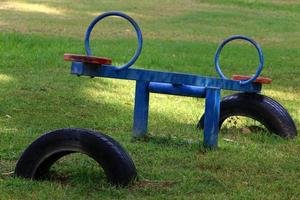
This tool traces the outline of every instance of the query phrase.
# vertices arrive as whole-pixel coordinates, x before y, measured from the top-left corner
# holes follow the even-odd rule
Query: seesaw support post
[[[141,81],[137,80],[136,82],[135,97],[134,113],[133,132],[133,137],[143,137],[146,135],[147,131],[148,121],[149,101],[149,82],[145,81]]]
[[[218,138],[219,126],[220,106],[220,88],[211,88],[207,87],[206,90],[205,112],[205,116],[204,123],[205,123],[204,130],[204,147],[210,148],[211,149],[217,147]]]

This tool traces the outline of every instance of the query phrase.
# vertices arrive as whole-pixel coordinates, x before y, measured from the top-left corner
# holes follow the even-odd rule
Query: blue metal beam
[[[174,95],[185,96],[196,97],[200,97],[204,98],[205,96],[205,87],[192,86],[184,85],[180,85],[165,83],[161,83],[151,82],[149,86],[149,92],[156,93]]]
[[[148,121],[149,101],[149,89],[148,91],[149,82],[141,81],[136,81],[135,101],[134,110],[134,115],[133,132],[133,136],[136,137],[140,137],[144,136],[147,132]]]
[[[252,92],[260,92],[261,88],[261,84],[251,83],[242,85],[239,81],[230,80],[226,79],[220,79],[216,78],[199,76],[195,75],[179,73],[167,72],[148,70],[141,69],[129,68],[125,70],[118,70],[118,68],[114,66],[104,66],[92,64],[87,64],[79,62],[72,62],[71,69],[72,74],[89,76],[94,77],[101,77],[121,79],[132,80],[139,80],[149,82],[172,83],[172,84],[183,85],[197,86],[206,87],[216,87],[222,89],[237,91]]]
[[[211,88],[206,88],[206,98],[205,105],[204,134],[204,146],[211,149],[217,147],[218,138],[219,126],[220,106],[220,88],[215,88],[209,87]]]

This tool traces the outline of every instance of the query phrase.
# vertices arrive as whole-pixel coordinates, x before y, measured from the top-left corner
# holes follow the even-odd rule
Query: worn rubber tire
[[[280,104],[276,101],[269,97],[263,95],[252,93],[238,93],[233,95],[225,96],[220,103],[220,128],[223,122],[229,117],[234,116],[242,116],[249,117],[260,122],[262,124],[267,128],[269,132],[274,133],[282,137],[289,138],[294,138],[297,134],[297,130],[294,122],[286,109]],[[203,130],[204,124],[204,113],[198,123],[197,127]]]
[[[15,170],[15,175],[20,177],[32,179],[42,179],[46,177],[49,172],[50,167],[60,158],[68,154],[78,152],[85,154],[97,161],[103,169],[106,175],[108,181],[114,185],[121,186],[125,186],[134,180],[137,175],[135,165],[130,157],[120,145],[120,144],[110,137],[104,134],[84,129],[60,129],[43,135],[34,141],[24,152],[18,161]]]

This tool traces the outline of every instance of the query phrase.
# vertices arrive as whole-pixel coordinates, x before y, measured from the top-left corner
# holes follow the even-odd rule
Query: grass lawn
[[[225,38],[234,34],[242,34],[252,37],[262,46],[265,58],[265,67],[262,74],[273,79],[273,83],[264,87],[262,93],[276,99],[287,108],[299,128],[300,122],[300,2],[296,0],[263,0],[259,1],[239,0],[222,1],[218,0],[154,1],[87,1],[23,0],[17,1],[0,1],[0,199],[259,199],[300,199],[300,139],[287,140],[265,133],[245,133],[238,127],[248,125],[239,122],[238,126],[221,131],[219,139],[219,149],[212,151],[206,151],[201,147],[203,132],[196,130],[195,126],[204,109],[204,100],[191,98],[152,94],[150,98],[149,141],[132,141],[131,136],[135,82],[100,78],[77,77],[70,74],[70,63],[62,60],[65,52],[83,54],[84,50],[83,40],[85,30],[92,19],[100,13],[111,10],[120,10],[132,16],[140,25],[145,40],[142,54],[134,67],[141,68],[181,72],[212,76],[217,76],[213,64],[214,53],[219,43]],[[125,188],[116,188],[106,183],[104,174],[96,162],[85,156],[76,154],[63,158],[53,166],[54,181],[33,181],[16,178],[11,175],[17,160],[25,148],[40,135],[57,128],[78,127],[93,129],[111,136],[123,145],[132,157],[138,170],[139,181]],[[136,42],[134,32],[128,23],[116,18],[110,18],[97,25],[92,35],[91,47],[95,55],[111,57],[116,65],[125,64],[135,51]],[[220,60],[226,75],[236,74],[253,74],[258,63],[256,51],[252,46],[239,42],[234,42],[224,49]],[[223,95],[231,93],[226,90]]]

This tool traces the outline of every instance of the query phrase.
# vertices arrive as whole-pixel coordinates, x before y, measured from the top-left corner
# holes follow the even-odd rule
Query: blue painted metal
[[[151,82],[169,83],[195,86],[208,87],[217,87],[223,89],[237,91],[242,91],[255,93],[261,91],[261,84],[252,83],[241,85],[239,81],[222,79],[209,77],[204,77],[195,75],[179,73],[157,71],[140,69],[130,68],[126,70],[119,71],[117,67],[113,66],[103,66],[91,64],[82,63],[78,62],[72,62],[71,71],[72,74],[89,76],[96,77],[102,77],[122,79],[131,80],[141,80]]]
[[[263,67],[263,57],[261,49],[255,41],[245,36],[233,36],[225,40],[219,47],[215,56],[215,66],[217,71],[221,78],[208,77],[189,74],[178,73],[129,68],[137,59],[141,52],[143,42],[142,38],[142,34],[137,24],[132,18],[125,14],[119,12],[113,11],[101,15],[94,19],[87,29],[85,39],[85,46],[87,54],[91,55],[89,43],[90,33],[97,22],[108,16],[119,16],[129,21],[134,27],[137,33],[138,41],[138,47],[134,56],[128,63],[121,67],[110,65],[101,65],[78,62],[72,62],[71,69],[72,74],[96,77],[101,77],[131,80],[136,81],[135,101],[134,110],[133,137],[139,137],[144,136],[147,132],[149,105],[149,92],[156,93],[204,98],[206,99],[205,108],[204,143],[204,147],[213,148],[217,146],[219,126],[220,106],[220,93],[221,89],[254,93],[260,92],[261,88],[261,84],[253,82],[259,75]],[[219,65],[219,56],[222,49],[227,43],[236,39],[242,39],[248,41],[254,45],[258,52],[260,60],[260,64],[254,76],[248,80],[244,81],[237,81],[227,79],[222,72]]]
[[[136,81],[135,101],[134,112],[133,134],[134,137],[138,137],[143,136],[147,133],[148,115],[149,105],[149,91],[148,86],[149,88],[149,82],[143,81]]]
[[[151,82],[149,86],[149,91],[152,93],[156,93],[174,95],[183,96],[198,97],[205,98],[205,87],[189,86],[187,85],[177,84],[163,83]]]
[[[206,90],[205,112],[204,127],[204,146],[209,148],[213,148],[217,147],[218,136],[219,128],[220,105],[220,88],[207,87]]]
[[[141,53],[143,42],[142,32],[141,31],[137,23],[129,16],[123,13],[116,11],[110,11],[112,12],[107,12],[97,17],[92,21],[87,30],[85,36],[85,47],[87,55],[92,55],[92,53],[90,49],[90,42],[89,44],[90,36],[91,32],[96,24],[103,19],[110,16],[118,16],[123,18],[130,22],[133,26],[137,34],[138,43],[138,47],[134,55],[128,63],[118,68],[120,70],[129,68],[129,67],[135,63]]]
[[[214,61],[216,70],[220,77],[224,79],[228,79],[223,73],[221,70],[219,63],[219,57],[222,50],[225,45],[231,41],[236,40],[238,39],[247,41],[254,45],[257,50],[259,57],[259,62],[260,60],[256,73],[249,79],[240,81],[241,84],[244,85],[252,82],[257,79],[257,78],[260,74],[263,68],[264,64],[264,59],[261,47],[252,39],[248,37],[241,35],[235,35],[226,39],[221,43],[216,52],[215,55]]]

